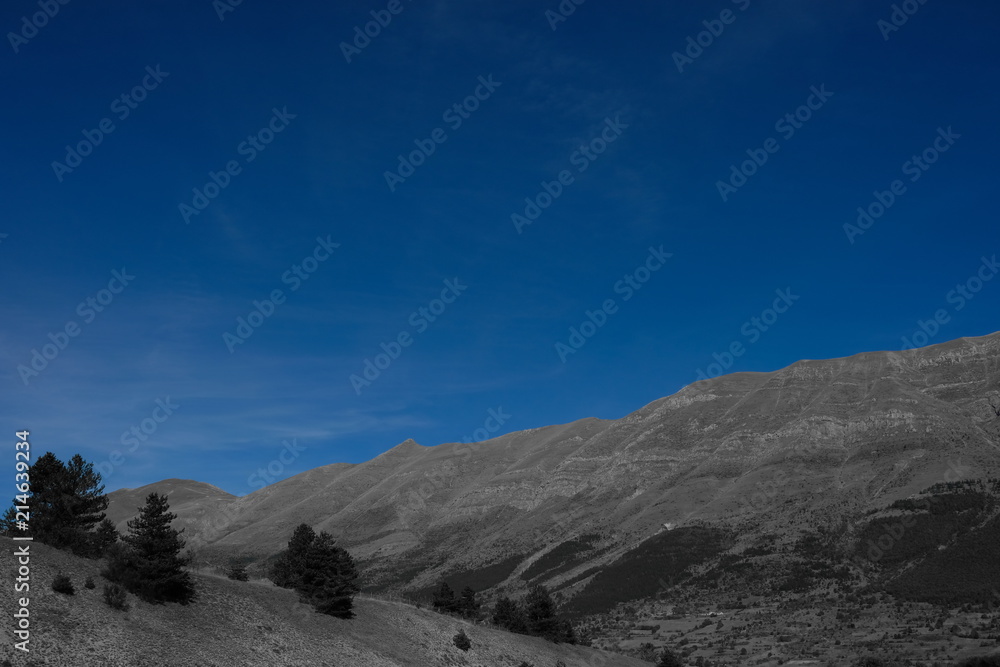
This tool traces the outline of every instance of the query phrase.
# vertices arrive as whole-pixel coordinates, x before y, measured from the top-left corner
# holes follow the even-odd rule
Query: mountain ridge
[[[394,590],[423,590],[442,577],[478,571],[480,587],[516,591],[525,587],[519,575],[547,554],[585,536],[595,536],[588,556],[572,569],[541,581],[556,587],[589,569],[606,567],[662,529],[663,524],[707,525],[735,536],[735,545],[748,543],[753,531],[794,535],[815,525],[833,524],[909,496],[959,470],[966,478],[996,475],[1000,422],[986,395],[1000,387],[1000,334],[958,339],[915,350],[868,352],[827,360],[801,360],[770,373],[744,372],[698,380],[615,421],[591,418],[510,433],[479,443],[447,443],[427,448],[409,439],[365,463],[323,465],[241,497],[215,503],[227,518],[219,525],[209,527],[205,514],[190,517],[175,509],[199,544],[201,555],[210,560],[235,555],[261,560],[281,549],[293,525],[304,522],[334,534],[364,565],[370,586]],[[582,585],[572,584],[565,595],[576,595]]]

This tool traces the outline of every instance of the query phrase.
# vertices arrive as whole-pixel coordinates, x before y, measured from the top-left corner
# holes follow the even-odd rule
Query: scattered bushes
[[[464,629],[460,629],[458,633],[453,638],[453,642],[456,647],[463,651],[468,651],[471,647],[471,642]]]
[[[114,609],[123,611],[128,609],[127,596],[125,588],[116,583],[111,583],[103,587],[103,596],[106,603]]]
[[[58,574],[54,579],[52,583],[52,590],[56,592],[68,595],[72,595],[75,593],[75,589],[71,581],[67,575],[62,574]]]

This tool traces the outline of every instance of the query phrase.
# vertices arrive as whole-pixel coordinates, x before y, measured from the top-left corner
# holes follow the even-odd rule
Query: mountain
[[[172,526],[179,529],[195,530],[220,512],[225,507],[238,498],[210,484],[190,480],[168,479],[135,489],[120,489],[108,494],[109,504],[106,514],[120,532],[127,532],[127,522],[136,516],[138,509],[144,505],[147,496],[152,492],[168,496],[171,510],[179,516]]]
[[[171,481],[185,501],[175,506],[200,557],[212,562],[236,554],[261,561],[284,547],[293,527],[302,522],[332,533],[360,560],[370,589],[422,592],[442,578],[478,589],[522,591],[528,583],[544,583],[583,612],[614,604],[606,574],[631,563],[671,561],[672,568],[660,568],[661,582],[645,581],[637,595],[648,596],[746,549],[779,549],[817,531],[838,531],[844,549],[872,515],[939,482],[997,477],[1000,469],[1000,333],[901,352],[869,352],[834,360],[804,360],[769,373],[739,373],[698,381],[619,420],[584,419],[569,424],[526,430],[479,443],[422,447],[410,439],[366,463],[325,465],[235,499],[207,492],[199,499],[192,482]],[[111,494],[113,515],[123,518],[124,493]]]

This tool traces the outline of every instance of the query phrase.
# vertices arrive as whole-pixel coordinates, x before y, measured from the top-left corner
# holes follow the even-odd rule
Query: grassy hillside
[[[147,604],[130,596],[128,611],[114,611],[103,602],[99,562],[80,559],[37,543],[31,545],[31,652],[27,655],[14,649],[10,638],[11,620],[3,621],[5,638],[0,650],[0,661],[7,658],[15,665],[74,667],[283,667],[320,666],[381,667],[422,666],[517,667],[524,660],[538,667],[554,667],[560,659],[568,667],[638,667],[649,664],[583,647],[560,645],[480,626],[400,603],[366,598],[356,599],[356,619],[342,620],[314,613],[309,606],[298,603],[297,594],[262,582],[241,583],[203,574],[195,575],[201,597],[189,606]],[[16,569],[13,540],[0,537],[0,567],[10,582]],[[50,586],[56,573],[68,573],[77,589],[72,597],[53,592]],[[6,620],[16,610],[13,587],[5,584],[0,599]],[[473,642],[468,653],[454,647],[452,637],[462,627]],[[85,577],[94,577],[96,589],[84,588]]]

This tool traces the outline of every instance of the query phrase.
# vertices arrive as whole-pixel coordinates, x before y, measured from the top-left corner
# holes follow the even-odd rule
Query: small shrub
[[[232,580],[241,581],[248,581],[249,577],[245,567],[242,565],[233,565],[227,572],[227,577]]]
[[[112,583],[103,587],[103,594],[105,602],[112,608],[123,611],[128,609],[127,596],[125,588],[116,583]]]
[[[453,642],[456,647],[463,651],[468,651],[471,647],[471,641],[462,628],[453,638]]]
[[[522,661],[522,663],[517,667],[533,667],[535,666],[531,663],[526,662],[528,661]]]
[[[88,576],[86,580],[85,581],[85,588],[90,589],[94,589],[95,587],[95,583],[93,580],[93,578]]]
[[[75,589],[71,581],[67,575],[60,574],[55,577],[52,583],[52,589],[56,592],[68,595],[72,595],[75,593]]]

